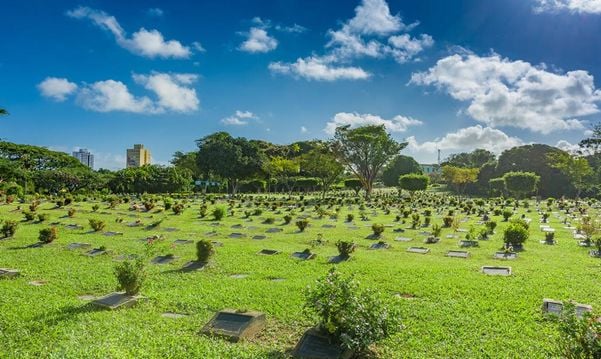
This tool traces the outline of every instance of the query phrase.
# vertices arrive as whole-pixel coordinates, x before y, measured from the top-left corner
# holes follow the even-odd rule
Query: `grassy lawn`
[[[439,244],[424,244],[423,228],[394,234],[393,228],[406,228],[410,225],[395,222],[396,210],[387,215],[380,209],[366,209],[369,221],[361,221],[358,206],[342,205],[337,221],[326,216],[320,220],[310,205],[303,213],[310,215],[310,226],[301,234],[293,223],[283,226],[284,206],[278,214],[265,207],[262,215],[244,219],[244,208],[236,209],[235,215],[226,217],[216,227],[210,218],[198,219],[200,203],[197,199],[179,216],[169,211],[131,212],[127,203],[110,210],[104,202],[96,214],[90,210],[94,202],[83,202],[68,206],[77,210],[74,218],[66,218],[67,208],[55,209],[54,203],[42,202],[37,211],[51,216],[45,223],[21,222],[14,238],[0,240],[0,267],[21,270],[20,278],[0,281],[0,358],[193,358],[271,358],[286,357],[303,332],[314,324],[302,316],[303,290],[329,270],[328,257],[338,254],[334,243],[338,240],[354,241],[358,246],[351,260],[336,265],[343,274],[354,273],[364,286],[380,290],[388,299],[389,305],[401,307],[404,329],[378,345],[376,352],[385,358],[548,357],[556,341],[555,325],[540,312],[543,298],[573,300],[600,308],[601,259],[588,256],[588,249],[580,247],[562,221],[565,214],[554,207],[548,224],[556,230],[557,245],[550,246],[539,243],[544,237],[534,202],[530,202],[531,213],[520,207],[515,217],[524,213],[531,219],[529,240],[516,260],[506,261],[491,258],[502,245],[503,220],[501,216],[491,216],[498,224],[495,234],[475,248],[469,248],[470,257],[466,259],[445,257],[447,250],[459,250],[458,242],[466,233],[456,233],[457,238],[446,238],[454,230],[444,227]],[[172,253],[178,258],[168,265],[149,265],[149,276],[142,289],[146,300],[129,309],[110,311],[93,308],[81,296],[100,296],[114,291],[117,285],[113,271],[118,255],[143,253],[145,243],[141,239],[157,234],[163,235],[166,243],[163,254]],[[267,327],[257,338],[236,344],[200,335],[199,331],[215,312],[224,308],[257,310],[267,314]],[[205,238],[221,242],[209,268],[195,273],[176,272],[186,262],[195,258],[195,244],[173,245],[176,239],[200,240]],[[26,248],[37,241],[38,231],[59,221],[59,240],[39,248]],[[392,247],[387,250],[367,250],[376,241],[365,239],[371,232],[371,223],[389,224],[382,237]],[[311,249],[317,254],[316,260],[302,261],[290,257],[292,253],[308,248],[320,232],[328,243]],[[111,253],[95,257],[84,256],[85,250],[69,250],[65,247],[72,242],[90,243],[93,248],[105,246]],[[510,277],[486,276],[479,271],[482,265],[509,265],[514,272]],[[89,218],[106,221],[105,231],[124,232],[118,236],[90,233]],[[15,204],[0,206],[0,218],[22,220],[23,216]],[[456,212],[464,221],[459,228],[467,229],[481,219],[476,215],[467,216]],[[163,218],[159,228],[130,227],[126,224],[140,219],[145,225]],[[431,248],[425,255],[406,252],[411,245]],[[354,213],[356,229],[350,229],[345,222],[347,213]],[[256,255],[262,249],[275,249],[282,252],[272,256]],[[177,319],[163,317],[165,312],[187,314]],[[247,233],[247,238],[228,238],[231,232]],[[262,224],[264,217],[275,217],[275,224]],[[442,215],[433,214],[432,223],[442,223]],[[271,227],[283,228],[280,233],[264,233]],[[66,224],[80,224],[84,229],[67,229]],[[414,238],[409,242],[394,241],[398,236]],[[254,234],[266,234],[265,240],[252,240]],[[30,285],[30,281],[47,281],[43,286]],[[336,228],[322,228],[323,224],[333,224]],[[244,278],[230,277],[236,274],[247,274]],[[216,236],[208,237],[209,231],[216,231]],[[240,223],[244,228],[231,228]]]

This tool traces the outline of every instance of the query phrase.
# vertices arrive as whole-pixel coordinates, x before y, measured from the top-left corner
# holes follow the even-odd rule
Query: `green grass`
[[[505,224],[500,216],[491,218],[499,223],[494,237],[469,250],[470,259],[445,258],[447,250],[458,249],[458,239],[445,238],[452,230],[444,228],[438,244],[425,244],[419,229],[396,234],[388,227],[382,236],[393,247],[388,250],[366,250],[374,241],[365,239],[371,232],[371,223],[395,224],[395,228],[408,226],[394,222],[395,210],[385,216],[381,210],[367,222],[362,222],[356,205],[353,211],[358,230],[349,230],[344,223],[349,208],[343,205],[334,229],[321,228],[322,224],[335,223],[328,218],[317,219],[309,206],[310,225],[304,233],[298,233],[293,219],[290,225],[282,226],[284,213],[278,214],[265,209],[263,215],[248,222],[243,218],[243,209],[237,209],[235,217],[225,217],[218,228],[211,226],[212,220],[197,218],[200,202],[194,202],[183,214],[130,212],[125,204],[111,211],[103,203],[98,213],[91,213],[92,201],[69,206],[78,210],[74,218],[64,218],[68,209],[53,209],[54,204],[46,202],[40,206],[37,213],[48,213],[51,217],[43,224],[21,222],[14,238],[0,241],[0,267],[20,269],[21,278],[0,281],[0,358],[7,358],[270,358],[286,357],[303,332],[313,324],[302,315],[303,290],[330,269],[327,258],[337,254],[335,243],[338,239],[355,241],[358,247],[351,260],[337,265],[341,273],[354,273],[364,286],[382,291],[390,306],[400,306],[404,330],[377,345],[376,352],[383,358],[549,357],[557,337],[554,323],[541,314],[542,299],[574,300],[600,308],[601,260],[588,256],[588,249],[580,248],[555,214],[550,217],[550,225],[556,229],[557,246],[548,246],[538,243],[545,237],[538,227],[539,215],[531,211],[530,239],[516,261],[492,260],[492,254],[502,246],[501,236]],[[138,240],[154,234],[163,234],[168,245],[177,239],[210,239],[222,242],[208,269],[199,272],[183,273],[174,271],[195,257],[195,244],[166,247],[162,254],[173,253],[179,258],[171,265],[149,265],[149,276],[140,293],[148,299],[132,308],[113,311],[97,310],[77,297],[83,295],[100,296],[116,290],[113,258],[121,254],[143,253],[144,243]],[[267,313],[267,327],[258,337],[243,343],[234,344],[197,334],[203,325],[221,308],[251,309]],[[84,230],[70,230],[61,225],[57,241],[41,248],[24,248],[37,241],[38,231],[56,221],[81,224]],[[290,257],[290,253],[308,248],[319,232],[329,242],[312,250],[319,255],[315,260],[302,262]],[[67,250],[66,245],[74,242],[88,242],[94,247],[106,246],[112,254],[93,258],[82,255],[85,250]],[[480,273],[481,265],[509,265],[514,269],[511,277],[490,277]],[[101,233],[90,233],[89,218],[103,219],[107,224],[105,231],[125,232],[123,236],[107,237]],[[0,206],[0,218],[22,220],[22,215],[14,204]],[[150,230],[125,226],[137,218],[148,224],[160,218],[165,219],[159,228]],[[428,255],[406,253],[408,246],[425,246],[432,249]],[[260,256],[255,253],[265,248],[283,252],[273,256]],[[187,317],[175,319],[161,317],[164,312],[186,313]],[[229,239],[229,233],[243,231],[249,234],[247,238]],[[259,217],[276,217],[275,225],[262,224]],[[234,224],[259,227],[254,230],[232,229]],[[412,242],[394,242],[396,236],[414,237]],[[461,227],[466,229],[479,218],[473,215]],[[270,227],[283,227],[282,233],[264,233]],[[252,234],[266,234],[266,240],[251,240]],[[48,284],[38,287],[27,283],[42,279]],[[249,276],[240,280],[229,276],[240,272]],[[208,238],[204,233],[217,229],[218,236]],[[179,232],[165,232],[166,227],[178,227]],[[432,223],[442,223],[440,216],[434,216]],[[116,217],[123,217],[123,223],[115,223]],[[276,282],[270,278],[285,278]]]

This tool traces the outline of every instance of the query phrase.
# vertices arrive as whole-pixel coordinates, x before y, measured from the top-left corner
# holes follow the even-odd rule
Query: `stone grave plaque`
[[[275,228],[270,228],[266,230],[266,233],[278,233],[283,231],[283,229],[279,228],[277,228],[273,227]]]
[[[239,279],[243,279],[249,276],[247,275],[249,274],[234,274],[230,275],[230,278]]]
[[[254,240],[263,240],[267,238],[265,235],[255,235],[251,238]]]
[[[189,315],[185,314],[172,312],[166,312],[161,314],[161,317],[172,319],[178,319],[187,317]]]
[[[272,255],[279,254],[280,252],[276,250],[266,249],[262,249],[262,250],[257,253],[257,254],[262,255]]]
[[[393,232],[398,233],[402,233],[406,231],[402,228],[395,228],[397,229],[393,229]]]
[[[174,227],[169,227],[162,229],[167,232],[174,232],[179,231],[179,229]]]
[[[206,232],[204,235],[208,237],[213,237],[218,235],[219,234],[215,231],[209,231],[211,232]]]
[[[106,254],[107,252],[106,250],[98,248],[95,248],[85,253],[86,256],[93,257]]]
[[[469,256],[469,252],[465,251],[456,251],[450,250],[452,251],[448,251],[446,255],[447,257],[462,258],[468,258]]]
[[[281,282],[285,281],[285,278],[277,277],[268,277],[269,280],[273,282]]]
[[[458,237],[455,235],[451,234],[447,234],[445,237],[448,239],[452,239]]]
[[[409,247],[407,250],[407,252],[414,253],[422,254],[426,254],[430,252],[430,250],[429,248],[421,247]]]
[[[301,252],[294,252],[293,254],[292,252],[292,257],[303,260],[307,260],[314,259],[316,256],[317,255],[313,253]]]
[[[247,227],[247,230],[252,231],[254,231],[259,229],[259,227],[254,226],[251,226]]]
[[[562,313],[563,307],[563,303],[560,301],[545,298],[543,301],[543,307],[542,305],[543,312],[558,315]],[[575,310],[576,314],[580,319],[584,314],[586,312],[592,312],[592,306],[585,304],[575,303]]]
[[[295,358],[318,359],[348,359],[352,357],[353,353],[352,351],[343,349],[340,345],[335,343],[328,337],[319,333],[316,329],[312,328],[305,332],[293,350],[292,355]]]
[[[332,228],[336,228],[336,226],[332,224],[324,224],[320,227],[328,229]]]
[[[166,264],[170,263],[176,259],[176,257],[171,255],[167,255],[163,256],[158,256],[152,259],[151,263],[156,264]]]
[[[184,265],[181,270],[184,272],[188,272],[201,270],[205,268],[206,264],[205,262],[194,261],[190,261],[185,264]]]
[[[19,271],[14,269],[0,268],[0,278],[15,278],[21,275]]]
[[[106,236],[112,237],[113,236],[120,236],[124,234],[122,232],[118,232],[108,231],[109,232],[104,232],[103,235]]]
[[[513,253],[507,253],[502,251],[498,251],[497,253],[496,251],[493,257],[496,259],[513,260],[517,258],[517,253],[511,252]]]
[[[223,243],[218,241],[212,241],[213,246],[218,247],[223,247]]]
[[[245,238],[246,236],[246,234],[238,232],[234,232],[230,234],[229,237],[230,238],[238,239],[239,238]]]
[[[245,338],[251,337],[263,329],[265,322],[265,315],[262,313],[254,311],[240,312],[230,309],[224,309],[216,314],[202,329],[201,332],[206,335],[222,337],[232,342],[237,342]]]
[[[28,282],[29,285],[36,286],[42,286],[48,283],[44,280],[34,280],[36,281],[32,281]]]
[[[76,243],[72,243],[67,246],[67,249],[72,250],[79,249],[83,249],[91,247],[91,244],[87,243],[82,243],[74,242]]]
[[[343,262],[348,260],[351,257],[343,257],[339,255],[330,257],[329,258],[328,262],[332,264],[335,264]]]
[[[374,244],[370,245],[369,249],[374,250],[387,249],[391,246],[389,244],[385,243],[372,243]]]
[[[242,224],[235,224],[233,225],[229,228],[236,229],[240,229],[244,228]]]
[[[489,275],[498,276],[507,276],[511,275],[511,267],[488,266],[487,266],[483,266],[481,269],[482,273]]]
[[[548,227],[544,227],[546,228],[542,228],[542,231],[546,233],[551,233],[555,232],[555,229]]]
[[[195,242],[192,240],[178,239],[173,242],[173,243],[177,245],[182,245],[191,244]]]
[[[413,240],[413,238],[405,237],[396,237],[395,240],[396,241],[404,242],[408,242]]]
[[[95,305],[103,308],[112,310],[117,309],[123,307],[130,307],[134,305],[138,301],[140,297],[136,296],[129,296],[122,292],[115,292],[107,295],[94,300],[91,302]]]
[[[83,229],[83,226],[76,224],[69,224],[64,226],[68,229],[74,230],[78,230]]]
[[[462,240],[459,242],[459,246],[462,247],[478,247],[479,245],[478,241],[468,240]]]

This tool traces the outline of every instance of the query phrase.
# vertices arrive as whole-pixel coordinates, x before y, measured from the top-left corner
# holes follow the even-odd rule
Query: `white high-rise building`
[[[76,158],[83,164],[93,169],[94,167],[94,155],[90,153],[87,149],[80,149],[77,151],[72,153],[72,156]]]

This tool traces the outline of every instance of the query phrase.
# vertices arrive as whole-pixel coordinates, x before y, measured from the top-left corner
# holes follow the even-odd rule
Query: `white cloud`
[[[48,97],[56,101],[60,102],[65,101],[68,96],[74,93],[77,89],[77,85],[69,81],[65,78],[47,77],[46,79],[37,85],[38,90],[40,91],[43,96]]]
[[[151,114],[160,112],[160,109],[156,107],[148,97],[136,97],[130,93],[126,85],[119,81],[111,80],[107,80],[94,83],[81,89],[77,97],[77,103],[84,108],[94,111],[101,112],[119,111],[139,113],[149,113]]]
[[[509,148],[522,145],[523,141],[516,137],[511,137],[500,130],[478,125],[461,129],[455,132],[449,133],[440,138],[430,141],[419,143],[414,136],[407,138],[408,145],[408,149],[414,153],[426,152],[427,153],[434,153],[439,149],[442,151],[470,151],[477,148],[484,148],[496,153],[499,153]]]
[[[251,27],[248,33],[246,33],[247,39],[240,45],[239,50],[252,53],[265,53],[274,50],[278,45],[278,41],[274,38],[269,35],[265,29],[256,27]]]
[[[601,0],[534,0],[538,3],[535,7],[535,12],[549,12],[562,11],[566,10],[573,13],[582,13],[601,14]]]
[[[233,115],[222,119],[221,123],[225,125],[243,126],[249,124],[251,119],[257,120],[260,118],[253,113],[249,111],[243,111],[237,110]]]
[[[568,141],[564,140],[559,140],[555,145],[555,147],[572,154],[575,154],[579,152],[580,148],[578,144],[573,144]]]
[[[151,16],[161,17],[164,15],[164,11],[162,9],[158,8],[150,8],[147,10],[147,14]]]
[[[297,33],[297,34],[306,32],[307,28],[297,24],[295,24],[291,26],[277,25],[276,24],[275,29],[279,31],[291,33]]]
[[[405,25],[399,15],[392,15],[386,0],[363,0],[355,9],[355,16],[344,23],[337,30],[331,29],[326,33],[329,39],[325,46],[326,53],[322,55],[313,55],[298,59],[293,63],[274,62],[269,65],[270,70],[275,73],[286,74],[300,78],[332,81],[340,79],[365,79],[369,77],[368,72],[359,67],[349,66],[348,63],[358,58],[367,57],[379,59],[388,58],[393,58],[399,63],[403,63],[413,60],[418,60],[417,55],[434,44],[434,39],[425,33],[413,38],[408,33],[400,34],[401,31],[411,31],[418,23]],[[330,75],[323,76],[323,72]]]
[[[323,131],[330,135],[334,134],[337,127],[349,125],[353,128],[368,125],[384,125],[387,130],[391,132],[404,132],[411,126],[415,126],[423,124],[423,122],[409,117],[398,115],[389,120],[384,119],[377,115],[352,113],[341,112],[334,115],[334,116],[326,125]]]
[[[271,72],[281,74],[288,74],[297,77],[301,77],[309,80],[328,81],[332,81],[344,79],[351,80],[367,79],[371,75],[359,67],[345,66],[338,66],[332,65],[320,58],[316,57],[310,57],[305,59],[299,58],[295,63],[288,63],[276,62],[268,64]]]
[[[466,112],[474,119],[493,127],[502,126],[512,126],[546,134],[556,130],[583,129],[583,124],[576,118],[599,112],[597,104],[601,99],[601,91],[595,88],[593,77],[586,71],[571,71],[563,74],[547,71],[544,65],[536,67],[525,61],[511,61],[496,54],[484,57],[472,54],[462,55],[456,54],[439,60],[436,65],[425,72],[413,74],[410,83],[422,85],[433,85],[447,92],[454,98],[461,101],[470,101]]]
[[[190,48],[183,45],[177,40],[165,40],[162,34],[157,30],[147,30],[143,28],[132,34],[131,38],[128,38],[127,33],[120,25],[115,17],[108,14],[103,11],[94,9],[87,7],[79,7],[67,12],[67,16],[78,19],[89,19],[97,26],[112,33],[117,43],[122,47],[135,54],[151,58],[157,57],[166,58],[188,58],[192,53]]]
[[[190,112],[199,109],[199,101],[194,88],[190,87],[197,79],[197,75],[191,74],[179,74],[153,73],[149,75],[142,75],[134,74],[133,77],[135,81],[156,94],[158,98],[157,104],[159,108],[166,110],[172,110],[178,112]]]
[[[303,134],[305,134],[309,132],[307,128],[305,126],[301,126],[300,131]]]

